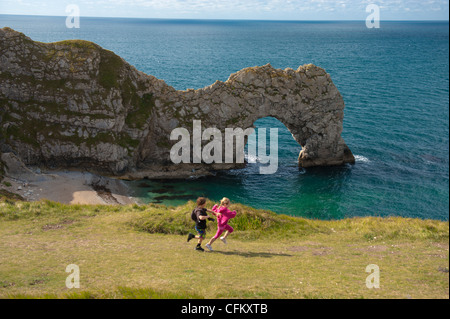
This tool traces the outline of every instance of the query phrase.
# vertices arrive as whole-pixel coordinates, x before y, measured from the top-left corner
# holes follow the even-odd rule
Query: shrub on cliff
[[[266,210],[257,209],[240,204],[233,204],[231,209],[237,211],[237,216],[229,222],[234,229],[233,238],[251,240],[267,238],[279,240],[319,235],[330,236],[340,235],[350,241],[355,240],[362,240],[370,242],[376,242],[386,240],[449,240],[449,227],[447,222],[396,217],[385,218],[377,217],[371,217],[353,218],[341,220],[314,220],[277,214]],[[178,207],[168,207],[154,204],[144,205],[112,206],[90,205],[66,205],[50,201],[32,202],[24,202],[0,193],[0,221],[24,220],[33,220],[44,225],[65,223],[69,220],[73,225],[86,223],[89,217],[100,217],[113,227],[125,227],[136,231],[157,234],[186,235],[190,232],[194,232],[194,224],[190,216],[196,204],[192,201]],[[208,236],[212,236],[216,231],[217,223],[208,222]],[[207,207],[212,207],[214,203],[208,200]]]

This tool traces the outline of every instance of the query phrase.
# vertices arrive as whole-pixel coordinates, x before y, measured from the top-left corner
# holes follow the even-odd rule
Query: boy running
[[[213,221],[215,220],[208,216],[207,212],[210,212],[215,216],[219,215],[215,212],[205,208],[206,203],[206,199],[202,197],[197,199],[197,207],[192,213],[192,217],[196,222],[195,228],[198,234],[196,237],[193,233],[189,233],[187,241],[189,241],[195,238],[198,239],[198,243],[195,249],[198,251],[205,251],[201,246],[203,241],[206,237],[206,220]]]

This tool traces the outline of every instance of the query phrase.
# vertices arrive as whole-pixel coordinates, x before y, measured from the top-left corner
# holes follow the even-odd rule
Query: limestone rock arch
[[[231,128],[249,128],[258,119],[270,116],[278,119],[285,125],[302,148],[299,158],[299,166],[304,167],[339,165],[346,163],[354,163],[355,159],[342,138],[344,111],[345,104],[342,97],[329,76],[323,69],[310,64],[301,66],[297,69],[274,69],[269,65],[246,68],[234,74],[225,82],[218,81],[210,86],[196,90],[178,91],[161,80],[139,71],[115,54],[91,42],[79,40],[72,40],[53,43],[35,42],[21,33],[6,27],[0,30],[0,152],[13,152],[26,164],[60,167],[76,167],[133,178],[154,177],[163,172],[179,177],[184,173],[191,174],[192,166],[174,168],[169,158],[170,150],[174,142],[170,140],[171,131],[178,127],[192,128],[192,120],[202,120],[203,127]],[[201,165],[194,168],[205,172],[228,167],[211,165]]]
[[[283,70],[275,69],[268,64],[261,67],[250,67],[231,75],[229,79],[225,82],[218,81],[211,86],[198,90],[176,91],[162,98],[166,104],[170,101],[181,102],[178,110],[182,115],[182,120],[176,123],[189,129],[193,120],[202,119],[202,126],[219,128],[222,132],[227,128],[245,128],[253,127],[254,122],[264,117],[274,117],[284,124],[291,133],[293,138],[303,147],[298,159],[300,167],[327,166],[341,165],[347,163],[354,163],[354,156],[342,138],[344,111],[345,105],[341,95],[329,76],[323,69],[311,64],[300,67],[296,70],[290,69]]]

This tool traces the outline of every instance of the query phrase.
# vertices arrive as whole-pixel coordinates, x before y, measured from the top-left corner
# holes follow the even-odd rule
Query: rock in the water
[[[344,101],[328,74],[321,68],[311,64],[285,70],[275,69],[269,65],[247,68],[231,75],[226,82],[218,81],[210,86],[197,90],[178,91],[155,77],[140,72],[113,53],[91,42],[76,40],[48,43],[35,42],[21,33],[6,27],[0,30],[0,126],[2,150],[13,151],[26,165],[43,165],[49,167],[81,167],[96,171],[141,178],[159,172],[226,169],[240,166],[236,165],[214,164],[184,165],[174,168],[170,160],[170,149],[176,142],[170,140],[171,131],[177,127],[183,127],[192,132],[193,120],[201,120],[203,128],[218,127],[223,133],[226,127],[247,129],[257,120],[269,116],[277,118],[285,125],[302,148],[299,158],[299,165],[303,167],[338,165],[354,162],[354,157],[342,138],[344,111]]]

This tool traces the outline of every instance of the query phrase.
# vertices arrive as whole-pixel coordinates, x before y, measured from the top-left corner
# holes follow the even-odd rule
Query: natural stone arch
[[[174,167],[170,161],[169,154],[173,143],[170,139],[171,131],[178,127],[192,128],[192,120],[203,120],[203,127],[216,127],[223,131],[226,127],[248,129],[258,119],[270,116],[277,118],[285,125],[302,148],[298,164],[303,167],[338,165],[354,162],[354,157],[342,138],[344,101],[328,75],[323,69],[310,64],[294,69],[278,70],[269,65],[248,68],[231,75],[229,79],[198,90],[177,91],[163,81],[139,71],[115,54],[91,42],[76,40],[48,43],[35,42],[21,33],[6,27],[0,30],[0,152],[14,152],[26,164],[60,167],[86,168],[92,171],[105,172],[132,178],[157,177],[171,174],[175,177],[192,175],[190,165]],[[217,169],[227,169],[224,165],[196,165],[201,174]]]
[[[303,147],[298,159],[300,167],[325,166],[340,165],[346,163],[354,163],[355,159],[341,136],[343,127],[344,109],[345,105],[341,95],[331,80],[330,76],[322,69],[311,64],[299,67],[296,71],[292,69],[281,70],[272,68],[269,64],[264,66],[247,68],[231,75],[229,79],[225,82],[218,81],[211,86],[198,90],[176,91],[160,99],[166,104],[175,101],[179,102],[179,111],[183,115],[177,119],[177,124],[190,129],[193,120],[201,119],[203,127],[217,127],[223,132],[228,128],[245,128],[253,127],[253,123],[259,119],[267,117],[274,117],[284,124],[294,138]],[[157,97],[157,104],[161,102]]]

